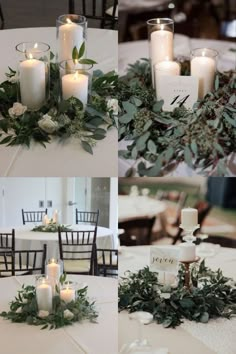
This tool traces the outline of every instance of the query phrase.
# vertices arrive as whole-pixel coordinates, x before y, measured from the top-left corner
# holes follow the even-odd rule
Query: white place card
[[[179,249],[176,247],[167,247],[165,246],[161,247],[157,246],[159,247],[152,246],[151,248],[150,246],[150,269],[151,271],[160,272],[165,272],[170,273],[177,274],[178,270],[179,256]]]
[[[190,76],[159,76],[156,85],[156,92],[158,100],[164,100],[163,111],[173,111],[174,108],[183,106],[188,109],[191,109],[198,98],[198,78]]]

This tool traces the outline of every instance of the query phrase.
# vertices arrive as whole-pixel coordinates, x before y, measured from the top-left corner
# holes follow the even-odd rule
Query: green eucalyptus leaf
[[[84,141],[81,141],[82,146],[84,150],[92,155],[93,155],[93,151],[91,146],[88,142]]]

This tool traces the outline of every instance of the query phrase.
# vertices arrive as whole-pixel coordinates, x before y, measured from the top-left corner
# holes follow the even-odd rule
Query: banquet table
[[[67,279],[88,285],[88,297],[96,301],[96,308],[99,313],[98,323],[92,323],[85,321],[82,323],[75,323],[71,326],[49,331],[50,330],[40,330],[40,327],[32,326],[22,323],[13,323],[0,317],[0,352],[6,354],[42,354],[40,353],[49,354],[113,354],[117,353],[117,280],[109,278],[86,276],[71,276]],[[35,285],[35,278],[32,276],[22,276],[18,277],[11,277],[0,280],[0,288],[5,290],[0,292],[0,312],[9,310],[9,303],[14,297],[23,284],[28,285]]]
[[[59,259],[58,233],[44,232],[36,231],[32,231],[34,225],[32,224],[31,226],[27,225],[15,228],[15,246],[16,250],[34,250],[43,248],[43,244],[47,244],[47,257],[48,259],[52,258]],[[113,248],[113,233],[111,229],[103,227],[98,226],[97,231],[97,248],[103,248],[108,249]],[[71,230],[86,231],[90,231],[94,230],[94,226],[82,224],[78,225],[71,225],[69,226]],[[0,232],[8,232],[13,228],[7,227],[9,228],[1,228]]]
[[[193,39],[183,35],[175,34],[174,37],[174,56],[185,56],[189,57],[192,49],[199,48],[210,48],[218,51],[218,58],[217,67],[219,71],[236,70],[236,53],[229,50],[230,49],[236,49],[236,44],[232,42],[221,41],[217,40]],[[148,58],[148,40],[140,40],[142,41],[127,42],[119,45],[119,72],[122,76],[126,71],[129,63],[133,63],[141,58]],[[177,168],[168,175],[173,176],[186,176],[190,177],[195,176],[198,174],[184,163],[184,162],[179,164]],[[136,161],[119,158],[119,176],[121,177],[125,176],[126,171],[131,167],[136,167],[140,161],[140,159]],[[127,146],[132,142],[123,140],[119,144],[119,150],[126,150]],[[232,157],[232,165],[236,165],[236,155]],[[229,176],[235,176],[235,172],[229,172]]]
[[[62,145],[55,140],[48,144],[46,149],[38,144],[33,143],[29,149],[25,147],[19,146],[8,147],[0,145],[0,176],[6,177],[9,176],[58,176],[66,177],[74,175],[79,176],[108,177],[117,175],[117,129],[111,128],[104,140],[98,141],[96,146],[92,155],[84,151],[77,139],[70,139]],[[0,82],[5,81],[5,74],[8,70],[8,66],[14,69],[16,68],[17,58],[15,47],[18,43],[26,41],[44,42],[49,44],[53,53],[56,53],[56,28],[26,28],[22,29],[13,29],[0,31],[0,40],[2,48],[0,66]],[[89,29],[87,35],[87,53],[88,57],[94,59],[98,64],[94,66],[94,70],[99,69],[105,72],[117,69],[117,31],[97,29]],[[103,164],[104,159],[110,162],[108,164]]]
[[[166,329],[161,326],[154,323],[144,327],[144,337],[148,339],[152,344],[158,347],[167,347],[170,354],[200,354],[235,354],[236,342],[236,317],[229,320],[221,318],[215,320],[211,320],[206,324],[192,322],[185,320],[184,323],[175,329]],[[150,264],[149,262],[150,256],[150,246],[137,246],[135,247],[122,247],[119,257],[119,276],[122,277],[127,270],[134,272]],[[215,255],[211,257],[206,258],[206,265],[215,270],[219,268],[222,270],[224,275],[236,279],[236,249],[222,248],[215,248]],[[130,320],[127,312],[125,311],[120,313],[119,318],[119,347],[121,348],[125,343],[129,343],[137,337],[137,326],[135,322]]]
[[[118,198],[118,206],[119,210],[118,217],[120,222],[143,217],[143,218],[147,217],[152,218],[150,217],[156,216],[164,212],[166,208],[165,203],[154,199],[147,196],[130,196],[120,195]]]

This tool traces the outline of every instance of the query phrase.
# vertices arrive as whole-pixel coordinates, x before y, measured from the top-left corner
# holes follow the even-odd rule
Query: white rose
[[[17,77],[15,74],[13,77],[12,75],[9,79],[8,77],[8,81],[12,83],[16,83],[17,81]]]
[[[171,295],[170,293],[161,293],[160,296],[161,298],[168,299],[172,296]]]
[[[49,312],[48,311],[40,310],[38,313],[38,317],[43,318],[45,318],[49,316]]]
[[[14,312],[18,313],[22,313],[22,308],[21,307],[17,307],[19,308]]]
[[[13,118],[19,116],[23,115],[27,109],[27,107],[22,105],[21,103],[16,102],[12,105],[14,106],[8,110],[9,115]]]
[[[6,91],[2,88],[0,88],[0,91],[4,92]]]
[[[64,318],[70,320],[74,318],[74,314],[69,310],[67,309],[65,310],[64,311]]]
[[[56,131],[58,127],[58,123],[53,121],[52,120],[50,115],[46,114],[44,115],[43,115],[42,119],[39,120],[38,124],[40,128],[49,134],[51,134]]]
[[[118,100],[116,99],[109,99],[107,102],[107,106],[108,110],[114,111],[113,112],[114,115],[118,115],[118,107],[119,109]]]

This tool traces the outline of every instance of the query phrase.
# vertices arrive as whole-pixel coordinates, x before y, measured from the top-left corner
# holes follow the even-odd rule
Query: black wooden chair
[[[108,5],[108,1],[106,0],[76,0],[78,1],[73,0],[69,0],[68,6],[69,12],[69,14],[75,14],[75,6],[76,2],[80,5],[81,9],[81,15],[85,16],[88,19],[94,20],[100,24],[100,28],[104,28],[115,29],[116,26],[118,22],[118,18],[116,17],[116,13],[118,5],[118,0],[113,0],[112,11],[111,15],[107,14]]]
[[[232,248],[236,248],[236,240],[227,237],[221,236],[209,236],[206,240],[207,243],[219,244],[220,246],[225,247]]]
[[[0,29],[4,29],[5,20],[4,17],[2,7],[0,2],[0,18],[1,22]]]
[[[136,219],[119,222],[118,228],[120,229],[124,229],[124,233],[120,235],[119,234],[120,241],[120,245],[123,246],[149,245],[151,244],[152,229],[156,218],[154,217],[152,218],[138,218]]]
[[[8,233],[0,233],[0,251],[5,252],[10,251],[14,251],[15,249],[15,231],[13,228],[12,231]]]
[[[22,208],[22,219],[24,226],[27,222],[28,223],[43,222],[43,216],[47,214],[47,208],[43,211],[24,211]]]
[[[99,275],[103,275],[104,277],[108,276],[113,277],[118,277],[118,250],[116,249],[97,249],[97,274]]]
[[[95,212],[79,211],[76,207],[76,224],[86,224],[93,225],[96,227],[97,227],[99,218],[99,210],[98,210]]]
[[[0,251],[0,277],[15,276],[34,274],[45,274],[45,265],[47,253],[47,247],[45,243],[42,250],[24,250],[10,251],[4,250],[6,251]]]
[[[86,274],[93,275],[96,271],[96,231],[62,231],[59,227],[58,231],[59,249],[60,258],[63,262],[64,266],[64,271],[69,274]]]

